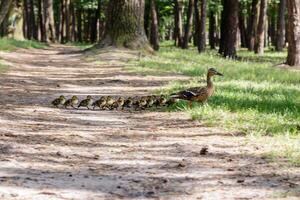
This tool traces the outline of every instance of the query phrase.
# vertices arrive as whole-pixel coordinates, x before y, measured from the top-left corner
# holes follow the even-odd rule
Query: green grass
[[[13,51],[17,49],[18,48],[22,48],[26,49],[31,48],[35,48],[39,49],[43,48],[47,46],[47,44],[35,41],[29,40],[20,41],[12,39],[4,38],[0,38],[0,50],[3,51]]]
[[[137,64],[137,66],[130,69],[142,73],[157,74],[169,72],[178,73],[191,76],[191,80],[186,82],[178,81],[171,82],[166,88],[161,89],[160,93],[168,94],[193,86],[205,85],[206,70],[210,67],[214,67],[224,74],[224,77],[214,77],[216,91],[214,95],[209,101],[207,105],[202,106],[195,103],[191,109],[188,109],[186,102],[180,101],[169,109],[173,111],[183,110],[190,113],[192,118],[196,120],[201,120],[206,126],[220,126],[228,130],[232,130],[244,133],[249,135],[272,136],[278,136],[287,135],[300,139],[299,135],[300,131],[300,71],[282,69],[276,66],[277,65],[285,62],[286,52],[281,53],[268,51],[263,56],[259,56],[245,50],[238,51],[239,60],[231,60],[225,59],[219,56],[216,51],[209,50],[205,53],[199,55],[195,48],[187,50],[183,50],[164,44],[155,56],[142,58]],[[291,157],[296,158],[300,158],[300,151],[298,147],[296,153]]]

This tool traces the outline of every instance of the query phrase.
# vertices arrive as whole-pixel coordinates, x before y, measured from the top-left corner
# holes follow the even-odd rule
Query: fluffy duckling
[[[138,101],[138,107],[141,109],[145,109],[145,108],[147,105],[147,97],[143,97],[139,100]]]
[[[72,108],[76,108],[75,107],[78,103],[79,101],[77,96],[73,96],[72,98],[67,100],[64,104],[64,107],[67,108],[71,106]]]
[[[106,103],[106,97],[101,97],[101,98],[93,103],[93,109],[95,109],[97,107],[101,109],[103,109],[105,107]]]
[[[163,95],[162,95],[158,97],[157,98],[156,103],[155,101],[156,106],[165,106],[167,102],[167,98]]]
[[[124,102],[125,101],[123,97],[119,97],[116,101],[115,100],[111,108],[112,110],[115,109],[117,110],[123,106]]]
[[[113,105],[115,101],[114,98],[113,98],[110,96],[109,95],[106,99],[106,103],[105,107],[109,109],[112,109]]]
[[[147,103],[146,107],[150,108],[151,107],[152,107],[155,102],[156,98],[155,100],[155,97],[151,96],[147,96],[146,99],[147,99]]]
[[[166,103],[167,106],[170,106],[176,103],[178,101],[176,99],[172,98],[170,98]]]
[[[56,100],[53,100],[51,104],[56,107],[58,108],[60,105],[64,105],[65,101],[66,103],[66,99],[62,94],[60,97],[55,99]]]
[[[133,98],[131,97],[130,97],[127,99],[126,100],[123,105],[122,110],[125,108],[131,108],[133,106],[134,102]]]
[[[83,107],[87,107],[89,109],[91,108],[89,107],[93,105],[93,99],[89,94],[86,99],[82,100],[78,106],[78,108]]]

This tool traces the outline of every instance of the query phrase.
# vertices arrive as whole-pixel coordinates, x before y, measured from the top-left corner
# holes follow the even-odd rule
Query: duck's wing
[[[177,93],[171,94],[170,98],[180,99],[189,100],[195,97],[198,97],[199,95],[203,95],[207,93],[207,88],[205,87],[193,87],[195,88],[190,88],[179,92]]]

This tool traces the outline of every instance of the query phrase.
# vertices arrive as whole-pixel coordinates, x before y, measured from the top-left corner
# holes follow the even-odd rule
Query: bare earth
[[[52,100],[62,94],[69,97],[75,94],[82,98],[89,94],[98,97],[102,95],[131,96],[148,94],[173,79],[186,79],[186,77],[172,75],[166,76],[142,76],[127,72],[123,69],[122,58],[128,58],[130,54],[105,52],[100,55],[97,63],[89,61],[81,54],[74,53],[74,47],[56,46],[41,50],[21,50],[11,53],[0,53],[0,58],[11,65],[9,71],[0,76],[0,194],[0,199],[35,199],[39,200],[58,199],[165,199],[173,200],[182,199],[192,200],[197,199],[300,199],[300,169],[289,167],[284,161],[271,163],[263,156],[264,148],[248,141],[245,137],[226,132],[219,128],[202,127],[201,122],[190,121],[190,117],[180,112],[176,113],[141,111],[100,111],[55,109],[49,105]],[[200,156],[200,149],[208,145],[208,153]]]

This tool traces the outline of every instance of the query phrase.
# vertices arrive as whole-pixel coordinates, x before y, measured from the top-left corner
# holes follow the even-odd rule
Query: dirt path
[[[138,95],[145,94],[177,77],[171,76],[141,76],[125,72],[118,61],[121,55],[104,52],[100,57],[103,64],[88,62],[79,54],[71,53],[75,48],[57,46],[42,50],[22,50],[12,53],[0,53],[0,57],[11,65],[11,69],[0,78],[0,199],[89,199],[168,199],[172,200],[183,199],[191,200],[196,199],[270,199],[274,198],[291,199],[300,199],[299,178],[299,169],[288,168],[283,164],[268,163],[262,155],[263,150],[257,145],[248,143],[244,137],[234,136],[219,129],[202,127],[201,123],[191,121],[188,116],[180,113],[148,112],[136,112],[72,110],[55,109],[49,106],[52,99],[62,94],[69,96],[76,94],[82,98],[88,94],[95,96],[108,95]],[[206,144],[209,148],[209,154],[200,156],[200,150]]]

